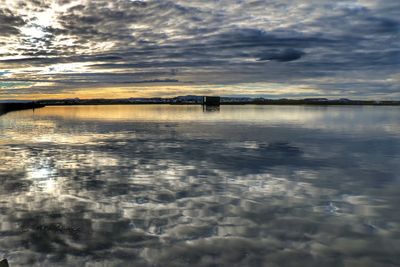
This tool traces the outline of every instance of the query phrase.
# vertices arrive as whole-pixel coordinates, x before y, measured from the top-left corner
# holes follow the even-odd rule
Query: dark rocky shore
[[[44,106],[45,105],[34,102],[9,102],[1,103],[0,101],[0,115],[2,115],[9,112],[14,111],[22,110],[39,108],[44,107]]]

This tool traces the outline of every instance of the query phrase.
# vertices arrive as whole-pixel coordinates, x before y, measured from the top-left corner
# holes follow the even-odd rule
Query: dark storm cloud
[[[335,45],[336,40],[318,35],[298,33],[287,28],[287,31],[271,31],[249,28],[241,28],[239,29],[233,29],[229,31],[214,35],[211,38],[210,45],[214,46],[219,49],[222,48],[243,48],[248,49],[253,48],[276,47],[294,46],[299,47],[305,47],[325,45]]]
[[[5,39],[8,45],[19,42],[9,54],[19,54],[25,58],[0,58],[0,68],[45,67],[62,63],[85,63],[89,67],[80,76],[87,76],[87,84],[104,83],[107,76],[107,84],[130,80],[131,73],[145,72],[155,74],[140,80],[156,81],[171,79],[166,76],[157,76],[157,72],[168,73],[172,68],[178,71],[174,80],[192,81],[196,84],[227,84],[265,82],[292,85],[302,84],[320,89],[322,94],[330,95],[337,91],[358,95],[369,95],[375,91],[376,80],[381,80],[379,89],[392,95],[392,89],[397,87],[398,80],[392,78],[397,76],[400,63],[399,17],[400,3],[396,1],[320,1],[316,2],[264,1],[160,1],[156,0],[142,1],[117,0],[112,2],[106,1],[58,1],[60,8],[54,16],[54,23],[43,25],[38,21],[26,15],[18,15],[18,9],[0,8],[0,30],[3,35],[13,33],[15,39]],[[370,86],[358,86],[346,91],[342,81],[350,73],[358,79],[370,80]],[[47,1],[27,1],[18,8],[41,11],[51,8]],[[35,24],[42,33],[32,37],[21,35],[21,29],[26,21]],[[78,76],[70,71],[51,74],[52,80],[64,84]],[[113,75],[104,75],[105,72],[118,72],[120,77],[126,75],[125,79],[115,80]],[[16,80],[23,79],[23,74],[14,74]]]
[[[19,28],[25,24],[24,20],[20,17],[16,15],[10,10],[6,8],[4,9],[0,9],[0,32],[1,36],[8,35],[18,34],[19,32],[18,26]]]
[[[261,56],[260,61],[269,60],[273,60],[277,61],[282,62],[294,61],[300,59],[305,53],[301,51],[293,49],[286,49],[282,51],[270,51]]]

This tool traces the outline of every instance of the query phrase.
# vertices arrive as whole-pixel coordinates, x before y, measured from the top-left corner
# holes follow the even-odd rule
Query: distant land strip
[[[386,100],[382,101],[372,100],[352,100],[344,98],[331,100],[326,98],[316,98],[294,99],[269,99],[261,98],[239,97],[220,97],[220,105],[243,105],[247,104],[260,105],[388,105],[395,106],[400,105],[400,101],[396,101]],[[105,105],[128,104],[203,104],[203,100],[204,96],[189,95],[187,96],[181,96],[170,98],[135,98],[113,99],[83,99],[75,98],[71,99],[47,100],[40,100],[35,102],[42,105]]]
[[[77,105],[118,105],[141,104],[161,104],[184,105],[194,105],[203,104],[203,96],[188,95],[190,96],[181,96],[170,98],[135,98],[113,99],[81,99],[77,98],[67,99],[54,99],[30,101],[4,100],[0,101],[0,115],[11,111],[40,108],[46,106]],[[271,99],[259,98],[237,97],[220,97],[220,105],[294,105],[318,105],[322,106],[339,105],[359,105],[382,106],[400,106],[400,101],[392,100],[384,100],[380,101],[376,100],[352,100],[344,98],[338,99],[316,98],[294,99]]]

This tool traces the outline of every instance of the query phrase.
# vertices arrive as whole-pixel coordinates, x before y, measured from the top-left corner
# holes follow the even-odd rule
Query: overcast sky
[[[159,96],[163,97],[192,94],[211,94],[229,96],[260,96],[274,98],[288,97],[295,98],[311,97],[389,99],[400,99],[400,0],[292,0],[141,0],[85,1],[65,0],[51,1],[29,0],[0,0],[0,99],[28,99],[74,97],[88,98],[101,97],[126,97]]]

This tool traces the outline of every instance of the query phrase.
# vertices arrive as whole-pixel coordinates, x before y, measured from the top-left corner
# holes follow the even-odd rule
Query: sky
[[[193,94],[202,95],[243,96],[273,98],[299,98],[314,97],[400,100],[400,0],[392,0],[191,0],[115,0],[111,1],[67,0],[0,0],[0,99],[102,98],[151,97],[168,97]]]

